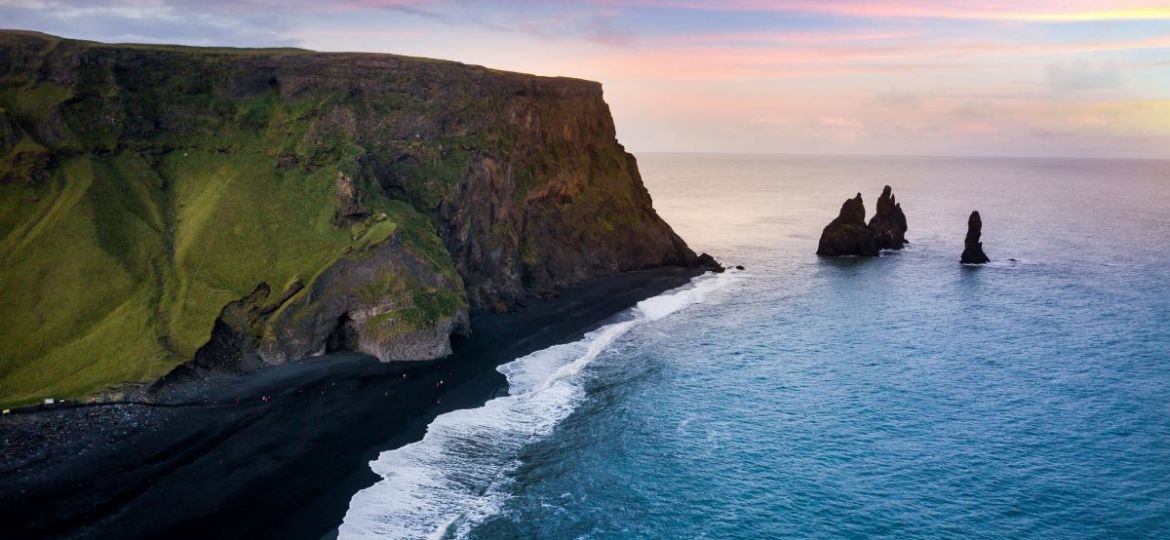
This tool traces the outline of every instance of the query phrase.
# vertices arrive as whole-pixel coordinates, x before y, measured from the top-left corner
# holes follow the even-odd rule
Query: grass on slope
[[[240,98],[221,85],[234,77],[233,53],[167,47],[160,70],[110,74],[101,62],[82,63],[69,86],[42,81],[34,69],[15,69],[0,78],[0,113],[9,133],[22,137],[0,160],[0,278],[0,405],[26,404],[44,397],[79,397],[119,383],[151,381],[191,356],[206,340],[222,306],[251,292],[259,282],[266,281],[278,294],[296,279],[307,285],[335,260],[400,233],[406,246],[455,283],[462,283],[431,222],[408,204],[370,195],[363,204],[374,215],[387,214],[344,229],[332,224],[337,172],[364,179],[365,150],[355,145],[347,116],[375,113],[378,106],[425,111],[425,105],[397,95],[356,98],[328,90],[287,99],[274,89]],[[423,325],[467,301],[407,287],[403,299],[417,304],[414,320]],[[458,152],[424,172],[430,178],[454,178],[466,164],[467,152]],[[14,160],[15,151],[52,154],[51,167],[32,159]]]
[[[446,274],[455,272],[429,221],[404,203],[376,198],[368,202],[372,212],[388,216],[343,229],[332,225],[335,169],[322,168],[311,174],[278,170],[273,157],[254,151],[227,154],[193,148],[166,153],[153,164],[136,152],[73,158],[64,163],[47,185],[0,185],[0,352],[0,406],[27,403],[45,397],[80,397],[120,382],[141,382],[155,379],[191,356],[208,338],[212,324],[225,304],[246,295],[262,280],[278,291],[296,278],[307,284],[323,269],[346,253],[380,242],[399,229],[408,245]]]
[[[127,207],[136,205],[134,187],[113,180],[114,172],[104,164],[83,158],[67,161],[51,181],[64,189],[40,189],[14,185],[3,185],[4,212],[27,218],[19,227],[9,228],[0,243],[3,265],[0,269],[0,383],[0,401],[4,406],[50,396],[61,397],[83,395],[115,382],[144,380],[165,370],[167,352],[158,344],[149,301],[158,284],[142,265],[161,252],[157,231]],[[118,216],[116,227],[105,216]]]

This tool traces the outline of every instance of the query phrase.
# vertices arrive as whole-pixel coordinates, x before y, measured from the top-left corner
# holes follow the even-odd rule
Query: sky
[[[856,0],[733,0],[713,3],[694,0],[569,0],[553,2],[437,0],[0,0],[0,28],[19,28],[96,41],[232,46],[292,46],[324,51],[369,51],[442,58],[501,69],[600,80],[615,118],[619,139],[632,151],[1170,158],[1170,0]]]

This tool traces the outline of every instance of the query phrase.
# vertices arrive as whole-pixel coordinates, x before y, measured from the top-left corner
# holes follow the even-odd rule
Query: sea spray
[[[498,368],[509,384],[509,395],[487,401],[482,407],[449,412],[434,419],[422,440],[381,454],[370,466],[383,480],[355,494],[338,532],[341,539],[430,538],[459,537],[486,517],[496,513],[509,494],[511,475],[520,465],[517,455],[524,446],[552,432],[560,422],[570,415],[585,396],[581,372],[611,344],[635,326],[660,319],[703,300],[710,291],[724,286],[735,278],[729,274],[718,276],[708,274],[695,279],[687,286],[644,300],[606,325],[585,335],[581,340],[540,350]]]

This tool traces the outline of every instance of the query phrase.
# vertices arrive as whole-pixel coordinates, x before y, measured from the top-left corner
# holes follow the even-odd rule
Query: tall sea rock
[[[880,251],[874,236],[865,223],[865,209],[862,197],[859,192],[854,198],[846,200],[842,205],[838,216],[823,229],[816,254],[823,256],[841,256],[846,255],[877,256]]]
[[[908,229],[906,219],[901,207],[896,201],[890,186],[886,185],[878,199],[875,213],[868,226],[875,239],[879,249],[901,250],[908,243],[905,239],[905,234]]]
[[[990,262],[990,260],[983,251],[981,240],[981,230],[982,226],[981,217],[978,211],[973,211],[969,217],[964,250],[961,256],[961,264],[984,264]]]
[[[202,367],[240,371],[339,347],[365,351],[387,360],[432,358],[449,352],[448,334],[467,332],[467,311],[512,302],[596,277],[660,265],[696,265],[697,257],[655,212],[632,157],[619,143],[598,82],[532,76],[443,61],[378,54],[318,53],[295,49],[223,49],[91,43],[32,33],[0,31],[0,396],[5,404],[27,402],[42,396],[80,396],[123,382],[151,381],[194,357]]]
[[[901,250],[909,242],[905,240],[905,233],[908,229],[906,218],[899,203],[894,198],[891,187],[886,185],[878,199],[876,212],[867,225],[865,221],[865,209],[860,193],[843,204],[838,216],[823,229],[816,254],[820,256],[879,256],[881,250]]]

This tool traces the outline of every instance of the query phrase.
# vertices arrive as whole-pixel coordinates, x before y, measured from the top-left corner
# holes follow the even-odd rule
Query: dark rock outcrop
[[[901,250],[906,243],[905,236],[907,229],[906,218],[899,203],[896,202],[890,186],[886,185],[877,201],[876,211],[868,226],[875,239],[879,249]]]
[[[48,178],[49,172],[53,164],[50,152],[27,136],[17,121],[4,108],[0,106],[0,185],[10,183],[34,184],[42,182]]]
[[[257,355],[268,364],[279,364],[317,353],[338,350],[360,351],[385,361],[422,360],[442,357],[451,353],[449,335],[466,335],[469,329],[468,309],[463,294],[463,283],[457,275],[434,272],[425,257],[403,248],[402,235],[394,234],[375,248],[350,254],[328,268],[311,284],[305,294],[297,295],[272,316]]]
[[[703,253],[698,256],[695,266],[716,273],[721,273],[725,271],[724,267],[710,255],[706,253]]]
[[[886,185],[878,199],[876,213],[867,225],[865,221],[865,209],[860,193],[844,203],[838,216],[823,230],[816,255],[825,256],[878,256],[883,249],[900,250],[909,242],[904,238],[907,227],[906,218],[899,203],[894,198],[891,187]]]
[[[855,197],[846,201],[842,206],[838,216],[824,228],[817,250],[817,255],[824,256],[843,256],[847,255],[876,256],[880,253],[875,237],[865,222],[865,209],[861,194],[859,192]]]
[[[245,373],[265,366],[258,353],[266,318],[276,306],[265,305],[272,291],[268,283],[260,283],[252,293],[245,297],[227,304],[216,319],[208,342],[197,350],[193,359],[177,367],[151,386],[151,392],[157,395],[178,384],[202,380],[212,375]]]
[[[334,219],[334,224],[340,226],[347,226],[363,218],[367,213],[362,204],[363,195],[357,184],[352,177],[339,171],[336,180],[336,201]]]
[[[968,229],[965,240],[965,246],[961,258],[961,264],[984,264],[991,261],[983,251],[981,240],[980,242],[982,224],[980,215],[978,211],[973,211],[970,215],[968,222]]]

